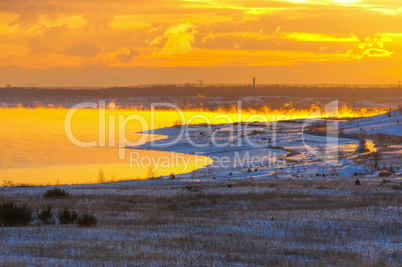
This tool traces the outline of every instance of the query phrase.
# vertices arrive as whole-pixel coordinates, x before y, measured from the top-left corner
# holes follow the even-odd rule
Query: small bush
[[[396,185],[392,186],[392,189],[397,190],[402,190],[402,184],[400,185]]]
[[[32,210],[29,206],[23,205],[19,206],[12,202],[6,202],[8,203],[3,203],[0,207],[0,225],[3,226],[7,227],[16,226],[25,226],[29,224],[32,220]]]
[[[67,208],[66,207],[61,211],[59,212],[58,217],[60,224],[70,224],[74,223],[77,219],[78,215],[77,212],[73,211],[71,211]]]
[[[187,185],[186,188],[188,191],[193,192],[199,192],[201,188],[197,186]]]
[[[96,217],[93,214],[85,213],[78,217],[77,222],[78,226],[83,227],[92,227],[97,225],[98,221]]]
[[[172,179],[172,180],[176,178],[174,173],[171,173],[170,175],[170,179]]]
[[[43,196],[45,198],[50,198],[65,197],[69,195],[70,194],[66,191],[62,189],[58,188],[54,188],[46,191]]]
[[[48,205],[47,207],[43,209],[39,214],[38,212],[38,219],[39,219],[44,222],[45,225],[50,225],[55,223],[55,221],[52,215],[52,209],[51,205]]]
[[[391,172],[390,172],[386,170],[382,170],[379,174],[379,177],[387,177],[391,176]]]

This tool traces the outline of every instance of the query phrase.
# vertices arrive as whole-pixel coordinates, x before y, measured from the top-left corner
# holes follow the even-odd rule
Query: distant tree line
[[[302,97],[335,97],[339,98],[348,97],[354,97],[358,98],[365,97],[402,97],[402,88],[398,87],[386,87],[374,86],[366,87],[336,86],[328,87],[301,85],[259,85],[258,87],[246,86],[209,86],[205,85],[201,87],[193,85],[151,85],[153,86],[125,87],[114,87],[103,89],[74,89],[52,88],[26,88],[22,87],[0,88],[0,96],[9,96],[39,98],[54,97],[89,97],[112,98],[137,97],[154,96],[197,96],[201,95],[206,96],[238,97],[247,96],[279,96]]]

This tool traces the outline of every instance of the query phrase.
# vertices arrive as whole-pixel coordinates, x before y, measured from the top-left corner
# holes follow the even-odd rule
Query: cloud
[[[51,49],[48,44],[44,42],[39,38],[34,37],[29,40],[30,53],[33,54],[43,54],[41,55],[48,53]]]
[[[198,32],[194,28],[192,24],[188,23],[186,24],[178,24],[170,27],[165,31],[163,35],[156,38],[151,42],[151,45],[158,45],[164,42],[164,45],[160,52],[161,55],[172,56],[184,54],[192,50],[193,49],[192,45],[194,42],[194,35]]]
[[[360,42],[359,38],[353,35],[345,36],[339,36],[331,34],[319,33],[298,32],[286,33],[287,32],[280,33],[280,27],[278,27],[273,34],[267,34],[260,32],[237,32],[215,33],[210,33],[202,39],[202,43],[206,43],[207,41],[219,38],[225,38],[232,37],[241,38],[245,40],[250,39],[264,40],[267,39],[283,39],[301,42],[337,42],[341,43],[354,42]]]
[[[363,58],[364,56],[373,57],[388,57],[393,55],[394,53],[390,51],[384,49],[374,48],[370,48],[365,50],[364,51],[360,56],[359,58]]]
[[[139,54],[139,52],[134,50],[130,48],[129,51],[129,53],[127,54],[124,53],[116,55],[116,60],[117,58],[120,62],[124,63],[128,63],[135,57]]]
[[[339,0],[242,0],[235,1],[223,0],[196,1],[184,0],[151,0],[147,1],[133,0],[68,0],[0,0],[0,66],[11,65],[21,66],[25,68],[78,67],[84,68],[89,65],[96,65],[100,62],[106,66],[174,67],[189,66],[303,66],[317,62],[336,65],[346,62],[353,64],[369,64],[380,61],[372,59],[381,58],[382,64],[391,64],[395,66],[402,64],[402,36],[401,32],[402,16],[392,15],[402,11],[398,0],[363,0],[359,1]],[[394,66],[393,72],[398,72]]]
[[[362,59],[365,57],[389,57],[393,55],[394,53],[385,49],[384,48],[384,40],[383,42],[384,35],[379,34],[371,38],[372,37],[367,37],[364,41],[359,43],[353,47],[354,48],[348,50],[346,54],[356,59]]]
[[[356,36],[352,35],[348,36],[335,36],[331,34],[327,34],[321,33],[323,34],[311,33],[295,32],[293,33],[284,33],[284,34],[280,36],[285,39],[289,39],[298,41],[309,42],[359,42],[359,40]]]
[[[100,49],[98,45],[92,43],[86,42],[81,42],[83,43],[76,44],[65,50],[65,54],[70,56],[87,57],[89,58],[97,56],[97,55],[100,51]]]

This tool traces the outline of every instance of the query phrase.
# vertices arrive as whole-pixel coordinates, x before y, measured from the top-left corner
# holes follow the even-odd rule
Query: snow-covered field
[[[119,182],[110,184],[66,186],[62,187],[70,193],[70,198],[44,199],[41,195],[48,189],[43,187],[23,188],[0,188],[2,201],[12,199],[19,203],[27,203],[37,211],[51,204],[55,214],[64,207],[81,212],[93,212],[100,222],[95,228],[82,228],[75,225],[43,225],[38,220],[26,227],[0,228],[0,266],[37,266],[52,265],[85,266],[89,265],[118,266],[136,265],[149,266],[195,265],[254,266],[280,265],[285,266],[400,266],[402,262],[402,234],[401,181],[394,178],[384,184],[377,178],[366,178],[360,186],[356,186],[353,178],[342,178],[327,180],[251,179],[234,179],[227,178],[195,181],[176,180],[154,180]]]
[[[363,130],[368,134],[376,134],[380,133],[385,134],[402,136],[402,110],[397,110],[399,111],[394,111],[383,114],[377,116],[358,119],[342,123],[340,126],[344,128],[346,133],[359,133]]]

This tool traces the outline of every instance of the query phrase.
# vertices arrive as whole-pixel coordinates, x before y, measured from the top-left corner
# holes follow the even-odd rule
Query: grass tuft
[[[59,212],[58,217],[60,224],[71,224],[75,223],[78,217],[78,216],[77,212],[73,211],[71,211],[66,207],[61,211]]]
[[[78,226],[83,227],[93,227],[97,225],[98,221],[96,217],[93,214],[85,213],[78,217],[77,222]]]
[[[51,205],[48,205],[47,207],[42,210],[42,211],[38,213],[38,219],[40,219],[46,225],[50,225],[55,223],[55,221],[52,214],[52,209]]]
[[[66,191],[62,189],[58,188],[54,188],[46,191],[43,196],[45,198],[53,198],[64,197],[69,196],[69,193]]]
[[[3,226],[7,227],[20,226],[25,226],[29,224],[32,220],[32,210],[29,206],[25,205],[18,205],[13,202],[6,202],[8,203],[3,203],[0,207],[0,225]]]

